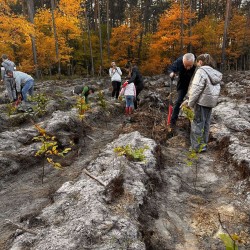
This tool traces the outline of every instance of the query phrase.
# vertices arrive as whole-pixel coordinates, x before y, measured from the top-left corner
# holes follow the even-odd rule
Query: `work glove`
[[[175,73],[173,72],[171,72],[169,76],[170,76],[171,80],[172,79],[175,77]]]
[[[188,99],[187,99],[183,102],[182,103],[180,107],[181,108],[185,106],[186,107],[188,107]]]
[[[127,81],[123,83],[122,88],[125,88],[127,86],[128,82],[129,81]]]

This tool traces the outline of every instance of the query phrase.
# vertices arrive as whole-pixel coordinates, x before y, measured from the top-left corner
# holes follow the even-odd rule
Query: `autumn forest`
[[[130,61],[138,64],[143,74],[151,75],[163,73],[167,66],[183,53],[191,52],[197,55],[204,53],[210,53],[215,59],[219,68],[226,70],[248,70],[250,66],[250,2],[242,0],[180,0],[176,1],[170,0],[77,0],[0,0],[0,53],[8,55],[11,60],[15,62],[19,70],[32,74],[37,77],[55,75],[105,75],[113,59],[122,68],[126,62]]]

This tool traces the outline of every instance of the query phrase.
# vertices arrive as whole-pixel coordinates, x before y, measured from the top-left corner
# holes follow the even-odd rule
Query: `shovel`
[[[172,87],[174,78],[169,78],[171,79],[170,84],[170,89],[169,102],[168,115],[167,122],[167,126],[169,126],[171,122],[171,118],[173,110],[172,94]]]

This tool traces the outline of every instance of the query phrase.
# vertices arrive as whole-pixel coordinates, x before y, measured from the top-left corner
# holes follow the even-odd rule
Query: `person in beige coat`
[[[191,132],[190,136],[191,144],[191,148],[197,152],[203,152],[207,150],[207,146],[209,134],[209,130],[211,119],[212,108],[217,105],[218,99],[220,92],[220,85],[222,78],[222,73],[221,73],[215,69],[215,63],[212,57],[208,54],[202,54],[197,57],[197,66],[199,67],[195,73],[194,77],[192,81],[190,90],[189,91],[189,95],[188,106],[194,109],[194,119],[191,125]]]

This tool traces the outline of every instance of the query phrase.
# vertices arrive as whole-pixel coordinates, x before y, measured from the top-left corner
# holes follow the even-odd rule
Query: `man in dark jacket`
[[[191,53],[187,53],[177,59],[168,69],[168,70],[170,74],[170,78],[172,79],[175,77],[176,73],[179,73],[179,79],[177,85],[177,90],[178,96],[176,101],[175,104],[171,118],[171,127],[174,127],[176,124],[180,110],[180,107],[182,103],[184,98],[187,93],[189,85],[196,68],[194,64],[195,60],[195,56]]]
[[[127,71],[129,76],[129,80],[127,81],[126,80],[125,86],[127,82],[128,85],[129,84],[133,82],[135,84],[136,92],[136,97],[134,103],[134,108],[137,109],[139,99],[138,96],[143,89],[144,88],[143,79],[143,78],[137,66],[134,66],[132,67],[131,63],[127,63],[125,67],[126,71]],[[125,87],[124,85],[123,83],[123,87]]]

